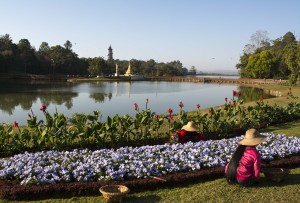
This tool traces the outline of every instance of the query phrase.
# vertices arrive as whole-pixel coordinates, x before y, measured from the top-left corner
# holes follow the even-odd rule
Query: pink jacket
[[[252,177],[253,177],[254,181],[259,181],[260,177],[261,157],[259,153],[256,148],[257,147],[253,147],[247,146],[243,155],[236,170],[236,179],[239,180],[247,180]],[[228,169],[229,163],[228,163],[225,168],[225,173],[226,173]]]

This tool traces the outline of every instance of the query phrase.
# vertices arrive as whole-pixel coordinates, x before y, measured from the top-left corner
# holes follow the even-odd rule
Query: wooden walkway
[[[157,81],[165,81],[184,82],[204,83],[219,83],[219,84],[223,83],[242,84],[248,84],[252,85],[257,84],[275,84],[287,82],[287,80],[283,80],[265,79],[251,79],[239,78],[235,79],[227,78],[218,78],[216,75],[216,78],[195,77],[156,77],[146,78],[146,80]]]

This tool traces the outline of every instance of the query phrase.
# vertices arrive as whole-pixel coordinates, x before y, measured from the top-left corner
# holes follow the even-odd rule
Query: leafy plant
[[[224,106],[209,109],[205,114],[200,109],[200,104],[196,104],[197,110],[194,112],[185,112],[183,102],[179,102],[180,111],[175,115],[172,108],[167,109],[166,114],[159,115],[148,108],[148,98],[146,102],[146,109],[140,112],[138,104],[134,103],[134,108],[136,112],[135,118],[129,115],[108,117],[106,121],[101,121],[101,113],[97,111],[87,115],[76,113],[70,118],[56,112],[52,115],[47,111],[47,108],[43,103],[40,109],[45,114],[45,120],[38,120],[32,111],[28,114],[27,127],[19,128],[17,121],[11,125],[8,123],[0,125],[0,150],[1,156],[7,156],[24,151],[33,151],[51,149],[56,149],[60,150],[77,148],[110,147],[117,147],[132,144],[135,142],[145,144],[152,140],[168,140],[171,134],[184,125],[189,121],[193,121],[198,125],[200,133],[204,135],[207,139],[217,139],[233,137],[244,132],[248,129],[252,127],[259,129],[275,124],[287,122],[300,118],[300,103],[293,101],[296,97],[292,94],[290,89],[287,99],[291,100],[287,106],[270,105],[261,98],[252,106],[243,106],[243,101],[240,97],[241,93],[233,92],[233,98],[229,102],[226,97]]]

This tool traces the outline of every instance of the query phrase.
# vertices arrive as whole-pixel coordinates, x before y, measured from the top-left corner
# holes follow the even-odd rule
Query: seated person
[[[225,177],[229,183],[237,183],[244,186],[248,186],[255,183],[259,183],[260,178],[261,162],[261,156],[256,148],[256,146],[265,141],[266,141],[266,137],[262,135],[255,129],[247,130],[243,140],[240,141],[238,146],[232,156],[230,162],[226,165],[225,170]]]
[[[183,144],[189,142],[189,141],[193,142],[197,142],[201,140],[205,142],[205,138],[202,134],[198,133],[199,129],[197,125],[192,121],[191,121],[187,123],[189,124],[183,126],[181,130],[177,130],[175,133],[170,136],[170,143],[179,143]]]

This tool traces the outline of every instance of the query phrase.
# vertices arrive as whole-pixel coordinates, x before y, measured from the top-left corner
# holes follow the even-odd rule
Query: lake
[[[224,98],[232,99],[232,90],[241,92],[241,98],[245,101],[257,100],[262,96],[266,98],[272,97],[267,95],[260,89],[248,87],[243,87],[233,84],[191,83],[187,82],[140,81],[125,82],[83,82],[53,83],[31,82],[26,83],[22,82],[8,82],[0,81],[0,122],[3,123],[7,122],[12,123],[15,121],[22,125],[27,125],[28,113],[32,112],[40,119],[44,119],[44,115],[40,110],[42,103],[46,104],[48,112],[52,115],[56,112],[65,114],[67,117],[71,117],[74,113],[82,113],[89,114],[96,110],[100,111],[102,115],[102,120],[106,121],[107,116],[122,115],[129,114],[135,116],[134,103],[138,104],[140,110],[145,110],[146,106],[146,100],[149,99],[148,108],[159,114],[165,114],[168,108],[172,108],[174,113],[178,113],[179,109],[178,103],[182,101],[184,105],[183,110],[188,111],[197,110],[196,105],[200,103],[201,109],[225,104]]]

